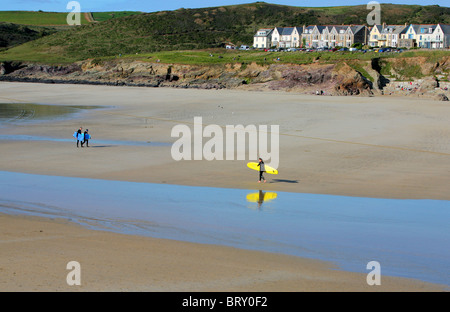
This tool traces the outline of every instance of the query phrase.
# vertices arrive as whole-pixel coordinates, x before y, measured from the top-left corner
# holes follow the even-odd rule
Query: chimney
[[[382,28],[383,30],[386,26],[386,23],[384,22],[383,21]]]

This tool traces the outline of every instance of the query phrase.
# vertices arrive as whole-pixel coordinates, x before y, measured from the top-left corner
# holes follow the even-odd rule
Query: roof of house
[[[269,35],[273,32],[273,29],[259,29],[255,35],[253,36],[256,37],[265,37]],[[262,33],[262,31],[266,32],[264,34],[260,34],[261,31]]]
[[[393,33],[397,34],[401,34],[406,33],[406,31],[408,27],[405,25],[395,25],[398,26],[394,29]]]
[[[345,25],[338,25],[340,26],[335,26],[336,31],[340,34],[343,33],[345,33],[347,30],[349,26]]]
[[[315,27],[315,25],[310,25],[306,27],[305,28],[304,34],[305,33],[311,33],[312,31]]]
[[[295,29],[300,35],[303,31],[303,27],[284,27],[278,32],[282,35],[292,35]]]
[[[324,32],[323,31],[326,27],[327,26],[320,25],[316,25],[316,26],[320,33]]]
[[[373,25],[373,28],[372,26],[371,31],[376,29],[377,31],[381,33],[382,31],[382,25]]]
[[[407,26],[403,25],[387,25],[382,29],[381,33],[383,34],[392,33],[398,34],[404,32],[406,32]]]
[[[300,34],[303,33],[303,27],[293,27],[298,30],[296,31]]]
[[[284,35],[291,35],[294,29],[294,27],[285,27],[281,30],[283,31],[279,34]]]
[[[412,27],[414,30],[416,34],[429,34],[433,33],[437,25],[438,24],[411,24],[410,27]],[[421,29],[425,30],[422,33]]]
[[[450,36],[450,25],[446,24],[439,24],[439,25],[444,33],[445,34],[449,34]]]
[[[276,27],[275,26],[274,31],[277,30],[280,35],[281,35],[283,31],[283,27]]]
[[[356,34],[361,31],[365,29],[366,26],[362,25],[352,25],[348,27],[350,28],[350,29],[353,34]]]

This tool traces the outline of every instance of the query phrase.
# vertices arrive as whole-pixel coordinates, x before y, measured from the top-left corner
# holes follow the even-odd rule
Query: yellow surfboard
[[[247,201],[252,202],[260,202],[272,200],[276,198],[277,198],[277,193],[273,192],[266,192],[266,193],[259,194],[261,193],[251,193],[246,196]],[[262,196],[264,198],[261,198],[261,194]]]
[[[258,171],[260,170],[258,164],[260,163],[254,162],[250,162],[246,165],[251,169]],[[270,174],[278,174],[278,171],[275,169],[267,165],[265,165],[265,172],[269,173]]]

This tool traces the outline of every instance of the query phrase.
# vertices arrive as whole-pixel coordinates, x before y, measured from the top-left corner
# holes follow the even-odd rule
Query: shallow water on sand
[[[0,212],[15,214],[25,214],[55,218],[66,218],[93,229],[202,243],[228,245],[240,248],[267,251],[326,260],[335,262],[341,269],[368,273],[366,266],[369,261],[379,261],[382,274],[414,278],[449,285],[450,235],[448,225],[450,214],[450,202],[435,200],[395,200],[281,192],[262,192],[247,190],[114,181],[26,174],[0,171]]]
[[[115,140],[101,140],[91,139],[90,141],[91,147],[99,147],[119,145],[132,146],[171,146],[172,143],[165,142],[137,141]],[[59,138],[42,136],[24,135],[0,135],[0,140],[13,141],[41,141],[64,142],[72,142],[70,143],[76,142],[76,138]]]
[[[17,123],[36,121],[49,121],[69,117],[88,109],[94,109],[105,108],[100,106],[80,106],[52,105],[48,105],[29,103],[0,103],[0,122]]]

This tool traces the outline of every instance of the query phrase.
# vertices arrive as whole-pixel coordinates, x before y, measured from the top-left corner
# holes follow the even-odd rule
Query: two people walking
[[[89,133],[87,132],[90,130],[86,129],[83,133],[82,127],[80,127],[73,135],[77,140],[77,149],[81,143],[81,147],[85,147],[82,145],[86,144],[86,147],[89,147],[89,140],[91,137]]]

